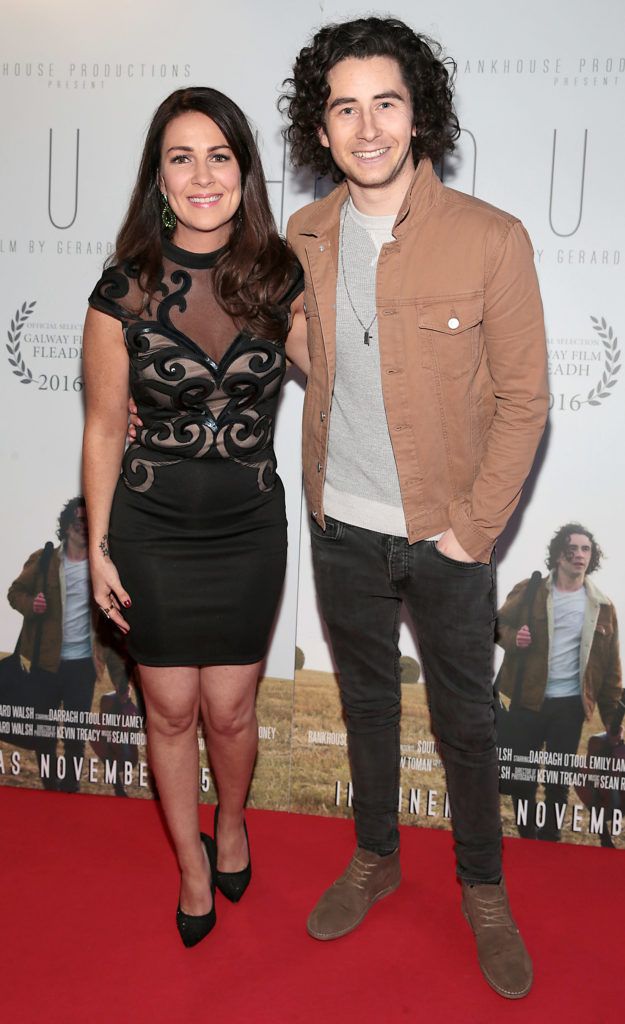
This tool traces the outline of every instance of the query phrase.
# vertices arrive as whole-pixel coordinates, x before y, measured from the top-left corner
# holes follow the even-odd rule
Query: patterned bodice
[[[240,327],[217,305],[212,284],[213,268],[223,250],[205,254],[189,254],[164,239],[162,279],[147,307],[138,282],[136,269],[126,264],[107,268],[89,299],[91,306],[121,321],[130,362],[130,390],[143,423],[135,442],[126,450],[122,470],[125,481],[133,490],[146,491],[153,484],[155,468],[189,458],[230,458],[256,471],[259,490],[273,488],[276,465],[273,443],[275,409],[286,366],[284,343],[253,337]],[[303,288],[301,272],[282,302],[286,322],[289,304]]]

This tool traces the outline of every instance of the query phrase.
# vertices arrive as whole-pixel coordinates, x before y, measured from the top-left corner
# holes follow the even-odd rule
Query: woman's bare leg
[[[235,666],[203,666],[200,671],[201,710],[204,723],[211,767],[218,789],[220,811],[218,833],[218,866],[220,871],[235,872],[247,867],[248,852],[243,825],[243,811],[256,755],[258,742],[258,728],[255,707],[255,701],[260,662],[251,665]]]
[[[210,873],[204,848],[199,837],[198,794],[199,757],[197,735],[197,726],[200,701],[200,670],[196,667],[159,668],[140,665],[139,670],[147,717],[148,754],[151,768],[155,776],[162,807],[175,849],[181,873],[180,906],[186,914],[203,915],[210,911],[212,903],[209,885]]]

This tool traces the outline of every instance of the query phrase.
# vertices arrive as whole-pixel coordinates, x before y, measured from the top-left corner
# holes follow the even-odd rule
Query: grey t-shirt
[[[393,238],[392,231],[395,216],[373,217],[360,213],[349,198],[341,212],[339,258],[336,303],[336,371],[330,422],[327,467],[324,494],[324,509],[327,514],[346,523],[379,532],[400,536],[407,535],[397,470],[388,427],[382,393],[376,312],[376,276],[378,256],[382,245]],[[365,329],[368,329],[369,343],[365,344]]]
[[[586,592],[584,586],[574,591],[561,591],[554,584],[552,591],[554,629],[550,649],[547,687],[545,692],[546,698],[575,696],[581,694],[580,665],[580,654],[581,640],[586,604]]]
[[[65,660],[74,660],[92,656],[91,634],[89,559],[73,561],[64,555],[63,562],[65,577],[65,596],[61,656]]]

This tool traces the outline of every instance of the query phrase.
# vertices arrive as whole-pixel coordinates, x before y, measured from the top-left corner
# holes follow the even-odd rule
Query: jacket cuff
[[[449,509],[449,518],[450,524],[458,541],[464,549],[474,560],[488,564],[491,558],[492,552],[495,545],[495,540],[489,537],[477,528],[469,518],[462,504],[452,503]]]

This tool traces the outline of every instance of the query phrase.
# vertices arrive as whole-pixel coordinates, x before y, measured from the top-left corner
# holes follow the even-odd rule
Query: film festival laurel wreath
[[[10,327],[7,333],[9,341],[6,347],[9,353],[9,362],[13,368],[13,373],[19,378],[21,383],[31,383],[36,379],[25,362],[21,352],[20,341],[23,328],[31,315],[36,305],[36,300],[29,302],[24,302],[16,312],[10,323]]]
[[[590,318],[593,324],[593,328],[601,339],[604,349],[604,363],[605,367],[600,381],[588,394],[585,400],[590,406],[597,406],[612,393],[609,389],[614,387],[617,382],[617,376],[621,369],[621,353],[618,347],[618,338],[614,335],[613,328],[607,325],[605,318],[598,319],[591,316]]]
[[[6,346],[8,353],[8,361],[12,368],[12,372],[22,384],[38,384],[38,390],[49,390],[54,392],[71,390],[75,392],[82,391],[83,381],[79,375],[71,379],[70,375],[39,373],[28,365],[27,358],[22,348],[22,342],[32,340],[37,341],[37,335],[32,339],[23,337],[23,331],[37,304],[37,300],[30,300],[23,303],[17,310],[11,320],[7,332],[8,342]],[[73,350],[79,356],[80,350]],[[35,327],[42,327],[36,323]]]
[[[618,382],[618,375],[622,367],[621,361],[621,352],[618,346],[618,339],[613,330],[604,317],[598,318],[590,315],[591,322],[603,345],[604,366],[601,378],[587,394],[584,399],[576,399],[573,409],[578,409],[583,405],[598,406],[612,394],[611,390]],[[7,333],[8,339],[7,349],[12,370],[22,384],[30,384],[37,380],[25,362],[21,349],[21,337],[24,326],[33,312],[36,305],[36,300],[24,302],[17,310],[12,319]]]

